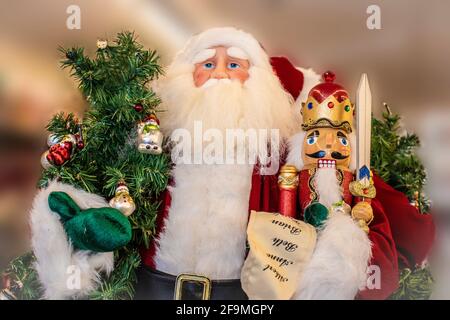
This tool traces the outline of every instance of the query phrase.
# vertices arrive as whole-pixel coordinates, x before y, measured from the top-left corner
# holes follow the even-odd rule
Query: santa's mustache
[[[309,157],[318,159],[323,158],[325,157],[326,153],[325,151],[321,150],[314,153],[306,154]],[[348,155],[343,155],[342,153],[335,151],[334,150],[331,154],[332,159],[341,160],[345,159],[349,157]]]

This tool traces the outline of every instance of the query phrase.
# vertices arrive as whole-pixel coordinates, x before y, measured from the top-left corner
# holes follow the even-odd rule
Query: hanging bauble
[[[134,108],[134,110],[138,112],[142,112],[143,108],[142,104],[138,103],[136,104],[135,104],[133,108]]]
[[[101,50],[105,49],[108,45],[108,44],[107,40],[102,39],[98,39],[100,40],[97,40],[97,48],[101,49]]]
[[[136,206],[132,197],[130,196],[128,188],[124,182],[119,182],[119,183],[116,189],[114,198],[111,199],[109,203],[111,207],[116,209],[122,212],[125,216],[129,216],[130,215],[135,211],[136,207]]]
[[[138,124],[138,133],[137,144],[139,152],[157,155],[162,153],[162,149],[163,135],[160,130],[159,121],[155,115],[151,114]]]

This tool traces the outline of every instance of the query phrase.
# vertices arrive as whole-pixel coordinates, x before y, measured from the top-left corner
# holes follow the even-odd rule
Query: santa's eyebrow
[[[214,57],[216,53],[216,49],[214,48],[211,48],[200,51],[195,57],[194,56],[192,63],[195,64],[199,63],[204,62]]]
[[[338,137],[342,137],[347,138],[347,137],[343,132],[339,131],[338,130],[337,135]]]
[[[314,131],[307,136],[308,137],[319,136],[320,134],[318,130],[316,130]]]
[[[227,48],[227,53],[230,57],[242,60],[249,60],[249,56],[245,53],[245,51],[237,47],[231,47]]]

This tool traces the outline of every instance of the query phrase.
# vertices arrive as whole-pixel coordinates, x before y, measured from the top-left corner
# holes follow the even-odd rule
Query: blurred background
[[[147,47],[158,51],[163,65],[167,65],[189,36],[210,27],[232,25],[252,33],[263,45],[269,54],[288,56],[297,66],[310,67],[320,74],[328,69],[335,70],[339,81],[354,95],[361,72],[368,72],[374,101],[374,113],[378,118],[383,110],[382,102],[388,102],[393,112],[402,114],[404,130],[418,133],[423,143],[421,153],[429,174],[428,192],[437,213],[446,213],[450,207],[450,170],[447,165],[450,161],[450,22],[450,2],[443,0],[395,0],[388,1],[344,0],[163,0],[70,0],[0,0],[0,270],[4,268],[9,260],[28,249],[28,233],[27,216],[40,172],[40,155],[46,148],[45,126],[52,115],[60,111],[72,111],[80,116],[87,105],[67,71],[60,70],[58,46],[84,46],[89,53],[95,54],[97,38],[113,38],[118,31],[133,30],[139,35],[139,41]],[[436,272],[447,278],[450,256],[450,240],[443,238],[435,250]],[[381,8],[381,30],[369,30],[366,24],[369,14],[365,12],[369,6],[375,4]],[[65,22],[71,14],[66,12],[70,5],[78,5],[81,11],[81,29],[68,29]],[[445,231],[448,227],[446,215],[439,214],[439,228]]]

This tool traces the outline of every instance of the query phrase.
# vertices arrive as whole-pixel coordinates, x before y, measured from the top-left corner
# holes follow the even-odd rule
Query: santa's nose
[[[221,63],[219,64],[218,64],[211,75],[211,78],[220,79],[225,79],[230,77],[226,71],[226,66]]]

